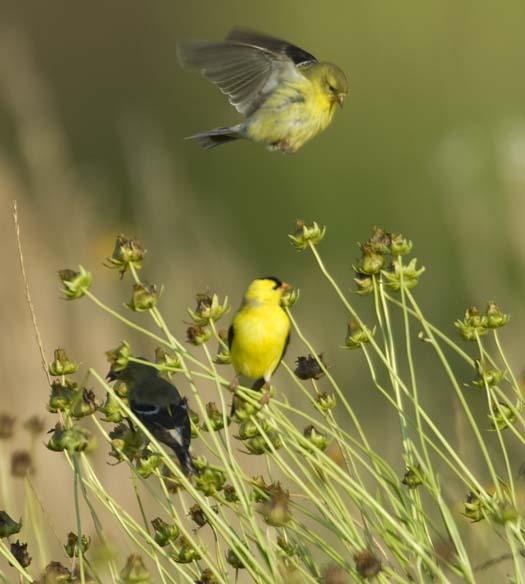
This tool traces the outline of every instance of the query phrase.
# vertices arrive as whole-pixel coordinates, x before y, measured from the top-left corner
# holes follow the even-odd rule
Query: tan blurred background
[[[0,409],[16,412],[20,419],[45,411],[47,390],[24,297],[11,218],[12,199],[18,200],[28,277],[47,355],[59,344],[86,365],[105,370],[104,352],[129,336],[148,355],[154,348],[107,318],[86,301],[67,303],[59,298],[56,269],[82,264],[94,273],[94,290],[116,308],[129,297],[130,283],[101,266],[119,231],[140,237],[149,251],[144,272],[149,280],[165,286],[161,307],[173,329],[183,337],[186,306],[193,306],[193,293],[209,287],[239,303],[244,285],[257,275],[275,274],[299,286],[304,294],[295,312],[344,384],[375,444],[401,469],[396,440],[397,422],[371,390],[359,357],[337,350],[344,338],[346,317],[307,254],[298,255],[286,241],[295,218],[320,221],[329,227],[320,251],[344,288],[352,287],[351,265],[357,257],[356,241],[365,240],[374,224],[404,233],[415,242],[415,254],[428,269],[417,292],[428,316],[453,334],[452,322],[470,305],[494,299],[513,315],[512,329],[503,334],[512,361],[519,372],[523,359],[525,239],[523,235],[525,164],[524,2],[510,0],[503,5],[492,2],[309,2],[173,1],[137,2],[3,1],[0,11],[0,245],[3,276],[0,280]],[[235,121],[238,116],[216,89],[193,72],[181,70],[174,55],[177,39],[192,37],[219,39],[238,23],[289,39],[323,59],[334,61],[349,74],[351,90],[343,112],[338,111],[332,127],[294,156],[284,156],[243,141],[206,153],[184,136]],[[59,533],[74,527],[59,513],[65,504],[52,496],[64,460],[41,449],[37,463],[42,497]],[[455,402],[450,389],[431,369],[429,352],[421,351],[420,360],[429,374],[421,379],[426,405],[446,425]],[[472,394],[472,407],[485,417],[483,398]],[[287,357],[290,364],[304,349],[295,341]],[[370,315],[369,300],[357,298],[354,304]],[[100,472],[117,472],[106,466],[100,453]],[[458,431],[458,440],[468,452],[468,444]]]

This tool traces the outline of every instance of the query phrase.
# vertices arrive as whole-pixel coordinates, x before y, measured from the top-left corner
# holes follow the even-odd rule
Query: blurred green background
[[[0,356],[0,396],[28,414],[43,411],[47,396],[18,272],[10,209],[12,198],[19,201],[27,268],[47,352],[62,344],[86,363],[105,368],[103,352],[128,334],[84,303],[69,305],[59,301],[54,271],[81,263],[94,272],[97,291],[117,305],[127,298],[130,287],[100,265],[111,252],[115,233],[140,236],[148,249],[147,278],[167,285],[162,302],[175,330],[183,335],[186,306],[193,305],[193,293],[209,287],[239,302],[244,286],[256,275],[276,274],[304,290],[296,313],[348,385],[350,395],[363,402],[362,413],[375,426],[382,402],[370,397],[369,384],[362,385],[357,357],[346,370],[348,354],[337,351],[344,338],[346,317],[306,253],[299,256],[286,240],[296,218],[303,218],[329,225],[320,251],[345,290],[353,287],[351,266],[358,257],[356,242],[366,240],[374,224],[404,234],[414,241],[416,257],[428,268],[417,293],[430,318],[449,331],[468,306],[496,299],[514,318],[505,342],[518,372],[524,359],[519,334],[524,319],[525,245],[523,234],[525,171],[525,44],[525,5],[522,1],[362,2],[273,2],[211,1],[93,2],[4,0],[0,11],[0,237],[6,269],[0,285],[0,311],[3,341]],[[348,73],[351,89],[343,111],[338,111],[332,126],[293,157],[270,152],[244,141],[205,152],[184,136],[239,120],[220,92],[195,72],[182,70],[176,60],[176,41],[185,38],[222,39],[233,25],[246,25],[290,40],[321,58],[335,62]],[[426,400],[447,418],[453,398],[429,377]],[[371,302],[358,298],[354,303],[366,312]],[[302,350],[296,343],[289,356],[291,362]],[[396,419],[380,428],[398,428]]]

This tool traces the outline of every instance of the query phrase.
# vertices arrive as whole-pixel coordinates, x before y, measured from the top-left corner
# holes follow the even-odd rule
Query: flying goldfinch
[[[187,407],[186,399],[182,398],[176,387],[165,379],[159,376],[159,372],[155,367],[135,362],[129,362],[125,369],[115,372],[112,368],[107,375],[108,381],[121,380],[126,384],[128,391],[129,406],[133,413],[148,429],[156,439],[170,447],[176,455],[184,472],[189,475],[195,471],[189,451],[191,438],[191,425]]]
[[[240,123],[232,126],[218,128],[191,136],[207,149],[241,138],[245,138],[265,145],[270,149],[293,154],[308,141],[328,126],[334,114],[336,103],[342,107],[344,99],[348,92],[348,83],[344,72],[336,65],[326,62],[320,62],[308,52],[283,40],[243,28],[234,28],[223,42],[189,41],[178,44],[178,56],[182,65],[196,67],[228,97],[230,102],[246,119]]]
[[[232,364],[237,375],[230,385],[230,389],[235,389],[239,383],[239,375],[255,381],[253,389],[260,389],[264,386],[268,395],[272,375],[277,368],[285,353],[290,338],[290,321],[285,311],[281,306],[281,300],[283,293],[290,289],[289,285],[274,277],[265,277],[254,280],[246,291],[241,305],[234,317],[229,329],[228,340]]]

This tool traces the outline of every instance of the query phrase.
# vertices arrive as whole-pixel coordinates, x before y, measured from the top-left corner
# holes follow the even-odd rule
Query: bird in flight
[[[348,81],[343,71],[335,64],[319,61],[310,53],[286,41],[251,30],[242,28],[234,28],[223,41],[186,41],[178,44],[178,57],[183,66],[197,68],[227,96],[230,103],[246,118],[238,124],[217,128],[191,136],[206,150],[242,138],[265,145],[269,149],[293,154],[331,123],[336,105],[342,106],[348,91]]]

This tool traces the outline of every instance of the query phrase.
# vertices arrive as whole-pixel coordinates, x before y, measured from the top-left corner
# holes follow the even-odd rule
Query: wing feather
[[[218,86],[221,91],[228,96],[230,103],[242,114],[249,115],[255,111],[279,83],[298,79],[301,74],[296,67],[316,61],[315,57],[303,50],[282,40],[244,29],[233,29],[224,42],[190,41],[178,44],[178,54],[180,62],[184,65],[198,68],[206,78]]]
[[[282,39],[275,37],[244,27],[234,27],[227,36],[227,40],[230,40],[259,47],[264,48],[274,53],[282,54],[292,60],[297,67],[305,64],[318,62],[316,57],[303,49],[288,42]]]

